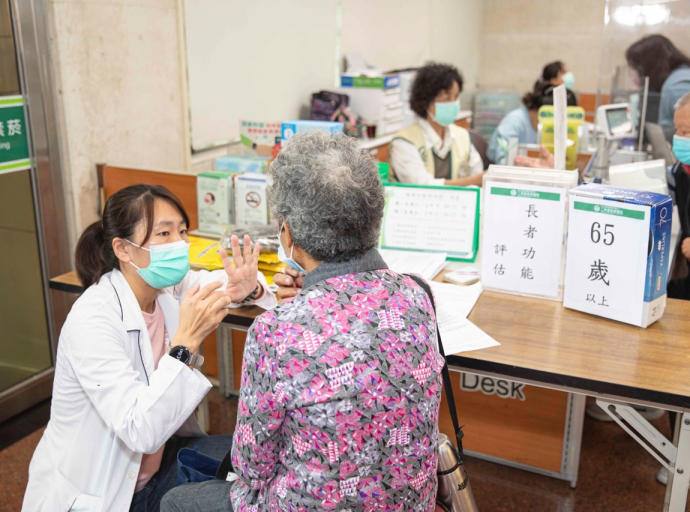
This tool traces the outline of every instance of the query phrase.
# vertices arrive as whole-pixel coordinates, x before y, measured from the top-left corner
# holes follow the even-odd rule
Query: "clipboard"
[[[480,189],[475,187],[416,185],[393,183],[385,183],[386,203],[379,245],[380,249],[386,249],[422,252],[447,253],[447,260],[472,262],[476,260],[479,244]]]

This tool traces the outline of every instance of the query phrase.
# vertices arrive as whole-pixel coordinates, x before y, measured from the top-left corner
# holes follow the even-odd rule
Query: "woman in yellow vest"
[[[403,129],[395,135],[390,146],[389,161],[391,168],[391,178],[395,181],[412,184],[429,185],[451,185],[455,186],[482,185],[483,162],[480,155],[471,143],[468,131],[454,124],[460,109],[459,95],[462,90],[463,80],[457,69],[449,65],[431,63],[419,69],[412,87],[410,98],[410,107],[420,117],[417,122]]]

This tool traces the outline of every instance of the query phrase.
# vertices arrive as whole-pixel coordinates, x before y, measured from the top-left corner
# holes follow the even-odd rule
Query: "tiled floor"
[[[653,512],[662,510],[665,488],[654,479],[658,466],[652,458],[616,424],[598,422],[587,418],[585,422],[578,488],[570,491],[568,483],[476,459],[469,459],[466,464],[479,508],[483,512],[618,512]],[[0,512],[20,511],[29,461],[42,432],[41,428],[0,453]],[[214,389],[209,396],[209,410],[211,421],[211,434],[228,433],[234,429],[236,417],[236,399],[226,400]],[[669,436],[668,419],[665,415],[654,423],[665,435]]]

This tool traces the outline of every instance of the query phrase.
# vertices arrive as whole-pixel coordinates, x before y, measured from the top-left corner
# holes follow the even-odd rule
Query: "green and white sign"
[[[0,173],[29,169],[32,166],[30,161],[26,125],[25,121],[24,102],[22,96],[18,95],[16,96],[10,96],[0,97]]]
[[[380,245],[380,249],[395,249],[415,252],[446,253],[449,260],[473,262],[476,258],[479,239],[479,189],[447,186],[434,186],[385,183],[386,200]]]
[[[642,325],[648,249],[650,233],[649,206],[618,202],[605,198],[588,197],[574,192],[571,196],[571,203],[566,266],[566,285],[564,307],[636,325]]]
[[[528,184],[512,183],[484,178],[484,215],[482,239],[482,283],[485,289],[511,293],[559,299],[562,292],[560,288],[562,269],[564,230],[566,214],[566,190],[562,188]]]

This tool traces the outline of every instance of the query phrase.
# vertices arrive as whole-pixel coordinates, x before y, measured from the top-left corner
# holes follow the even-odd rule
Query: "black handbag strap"
[[[462,428],[459,424],[452,386],[446,356],[444,350],[439,327],[437,321],[437,330],[438,348],[440,353],[444,359],[444,365],[442,369],[442,376],[444,385],[444,389],[448,406],[456,437],[457,447],[461,456],[463,455],[462,439],[464,435]],[[424,289],[428,296],[434,310],[436,312],[434,297],[429,284],[421,278],[415,275],[409,274],[405,274],[416,282]]]

